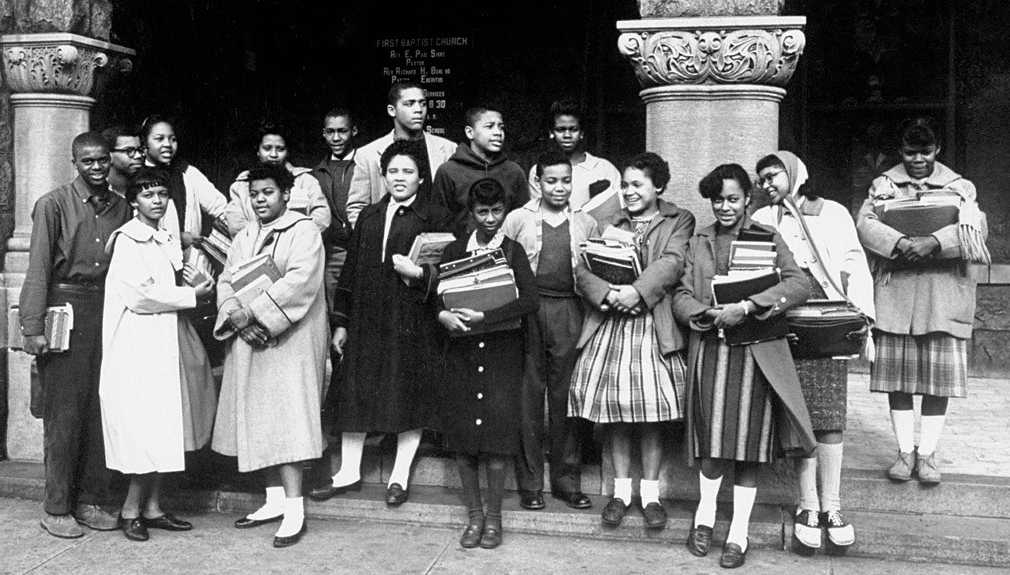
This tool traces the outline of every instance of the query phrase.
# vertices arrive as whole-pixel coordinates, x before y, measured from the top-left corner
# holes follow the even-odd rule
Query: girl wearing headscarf
[[[873,285],[866,259],[850,213],[839,203],[818,196],[809,181],[806,166],[796,155],[788,151],[779,151],[761,158],[756,167],[759,184],[769,195],[772,204],[755,211],[753,221],[776,229],[792,252],[796,262],[807,278],[812,299],[844,300],[847,296],[866,316],[874,317]],[[821,529],[825,527],[831,544],[844,547],[854,543],[856,533],[840,512],[840,486],[843,448],[842,437],[846,422],[847,380],[847,361],[843,359],[796,359],[797,372],[818,444],[814,457],[798,458],[799,501],[794,520],[794,544],[800,552],[821,548]],[[810,235],[804,233],[803,220]]]

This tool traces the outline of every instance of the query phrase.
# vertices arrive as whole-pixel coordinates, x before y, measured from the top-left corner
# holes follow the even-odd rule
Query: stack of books
[[[880,221],[907,236],[928,236],[942,228],[959,222],[961,198],[958,194],[950,192],[928,192],[919,194],[914,198],[879,200],[875,202],[874,210]]]
[[[642,267],[637,251],[632,244],[617,239],[601,237],[590,238],[580,244],[582,259],[592,274],[614,285],[630,285],[638,278],[642,271]]]
[[[455,237],[452,233],[438,232],[428,232],[419,234],[415,239],[408,256],[411,261],[417,265],[434,264],[440,264],[445,247],[454,241]]]
[[[70,336],[74,326],[74,314],[72,305],[68,303],[61,305],[48,307],[46,311],[45,324],[45,334],[50,352],[63,352],[70,349]],[[8,317],[8,345],[9,349],[23,350],[24,342],[20,321],[20,311],[18,305],[12,305],[9,310]]]
[[[282,277],[271,255],[264,253],[258,255],[234,268],[231,277],[231,286],[234,291],[234,296],[243,306],[247,306],[255,299]]]
[[[731,242],[730,253],[730,264],[728,273],[714,276],[711,283],[713,305],[719,306],[737,303],[777,285],[780,281],[780,273],[776,265],[776,247],[771,238],[748,237]],[[723,330],[723,335],[728,345],[743,345],[783,337],[788,334],[788,324],[784,315],[779,315],[767,320],[757,320],[749,317],[739,325]]]
[[[766,241],[742,241],[738,240],[731,242],[730,253],[730,270],[760,270],[774,267],[776,263],[775,243]]]
[[[216,261],[220,266],[224,266],[231,244],[231,239],[225,234],[215,228],[203,240],[201,244],[201,248],[205,253]]]
[[[484,312],[495,309],[519,299],[514,275],[505,258],[503,253],[500,249],[440,264],[437,293],[441,298],[446,309],[468,309]],[[471,335],[481,333],[517,329],[521,326],[521,320],[517,319],[496,324],[482,324],[473,328],[468,333],[452,335]]]
[[[209,258],[203,250],[197,249],[192,246],[186,249],[184,256],[184,263],[192,267],[196,272],[195,276],[190,284],[192,286],[196,286],[201,284],[208,280],[213,280],[215,277],[213,266]]]

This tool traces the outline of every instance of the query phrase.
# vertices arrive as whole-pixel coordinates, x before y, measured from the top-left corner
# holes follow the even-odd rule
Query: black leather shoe
[[[520,493],[520,504],[524,509],[531,510],[539,510],[544,509],[545,503],[542,492],[538,491],[524,491]]]
[[[167,512],[160,516],[155,518],[143,518],[143,522],[147,528],[153,528],[171,531],[188,531],[192,529],[192,525],[189,521],[182,520]]]
[[[132,541],[147,541],[149,538],[149,533],[142,518],[138,516],[134,518],[127,518],[119,517],[120,526],[126,538]]]
[[[479,522],[471,522],[465,529],[460,539],[460,545],[464,548],[475,548],[481,543],[484,526],[483,521]]]
[[[493,549],[501,545],[503,539],[501,526],[487,525],[484,529],[479,542],[480,547],[486,549]]]
[[[309,493],[309,498],[315,501],[325,501],[337,495],[352,491],[360,491],[362,487],[361,480],[355,482],[341,487],[335,487],[331,484],[314,488]]]
[[[283,537],[275,536],[273,542],[273,547],[278,548],[282,548],[292,546],[298,543],[307,530],[307,524],[303,519],[303,524],[300,530],[294,535]]]
[[[698,557],[704,557],[709,553],[712,541],[713,527],[701,525],[690,529],[689,535],[686,541],[686,545],[690,553]]]
[[[553,492],[552,495],[555,498],[565,502],[566,505],[575,509],[586,509],[591,508],[592,503],[589,497],[580,491],[573,492]]]
[[[409,490],[405,489],[398,483],[393,483],[387,487],[385,501],[387,506],[393,507],[398,506],[407,501],[409,494]]]
[[[239,519],[234,522],[234,526],[239,529],[245,529],[257,527],[263,525],[280,521],[283,519],[283,514],[266,519],[260,520],[252,519],[247,516]]]
[[[665,528],[668,518],[667,512],[660,502],[651,502],[643,508],[643,515],[646,527],[652,529],[660,529]]]
[[[604,525],[615,527],[619,526],[622,522],[627,510],[627,505],[622,499],[614,497],[609,501],[602,511],[601,520]]]
[[[720,566],[729,569],[736,568],[744,565],[746,556],[746,551],[742,550],[740,546],[735,543],[727,542],[724,546],[720,561]],[[749,548],[749,538],[748,540],[748,550]]]

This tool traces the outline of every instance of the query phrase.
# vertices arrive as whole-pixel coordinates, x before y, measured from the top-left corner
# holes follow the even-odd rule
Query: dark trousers
[[[49,305],[71,303],[74,311],[74,325],[68,352],[44,354],[36,360],[43,392],[44,457],[46,478],[44,507],[47,513],[60,516],[70,513],[77,504],[100,504],[106,502],[110,475],[105,466],[104,448],[99,397],[99,384],[102,344],[102,313],[103,295],[101,291],[83,292],[54,289],[49,296]],[[144,353],[139,347],[136,353]]]
[[[577,357],[576,346],[582,325],[583,315],[580,299],[541,296],[536,320],[530,328],[525,361],[521,415],[521,452],[516,459],[516,476],[519,489],[525,491],[543,490],[545,429],[544,420],[544,397],[547,393],[549,430],[550,474],[551,491],[556,492],[568,492],[581,491],[581,450],[580,441],[582,420],[567,418],[567,410],[571,376]]]

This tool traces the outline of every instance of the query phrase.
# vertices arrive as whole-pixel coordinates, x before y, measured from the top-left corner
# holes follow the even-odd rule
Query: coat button
[[[475,425],[478,426],[482,425],[482,420],[478,418],[478,419],[475,420]]]
[[[482,341],[478,343],[478,348],[482,349],[485,347],[485,343]]]
[[[479,374],[484,372],[484,366],[478,366],[477,370]]]
[[[781,297],[780,300],[780,302],[784,303],[787,302],[787,298],[783,297]]]
[[[483,399],[483,393],[479,392],[476,394],[476,398],[479,400]]]

